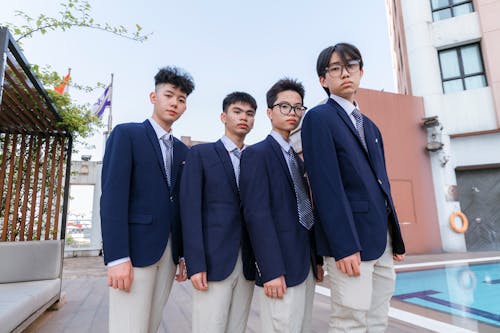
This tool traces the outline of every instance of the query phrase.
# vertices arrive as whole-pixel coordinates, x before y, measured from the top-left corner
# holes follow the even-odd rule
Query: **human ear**
[[[324,76],[320,76],[319,79],[320,83],[324,88],[328,88],[328,86],[326,82],[326,80]]]

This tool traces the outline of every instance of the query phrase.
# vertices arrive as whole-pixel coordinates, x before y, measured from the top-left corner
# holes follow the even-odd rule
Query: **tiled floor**
[[[94,333],[107,332],[108,310],[108,289],[106,285],[105,270],[100,257],[65,258],[62,290],[65,294],[66,302],[59,310],[46,312],[25,331],[29,333],[90,332]],[[190,332],[191,312],[191,294],[192,288],[190,283],[175,283],[168,303],[164,311],[162,323],[158,332],[161,333],[165,332],[176,333]],[[327,327],[329,308],[329,298],[320,294],[316,294],[314,303],[313,322],[313,332],[327,332]],[[465,254],[449,254],[418,256],[409,256],[405,264],[434,261],[462,259],[467,257],[472,258],[484,256],[500,255],[499,253],[469,253]],[[433,331],[399,320],[392,315],[387,333],[433,332]],[[445,318],[441,315],[420,309],[416,309],[394,301],[391,307],[412,312],[425,317],[429,316],[448,323],[450,318]],[[258,310],[254,296],[247,332],[260,332]],[[487,326],[485,332],[489,331]]]

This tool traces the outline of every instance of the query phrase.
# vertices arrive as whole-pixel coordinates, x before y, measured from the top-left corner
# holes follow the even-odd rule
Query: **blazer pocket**
[[[368,201],[362,201],[356,200],[358,201],[350,201],[351,209],[353,213],[367,213],[369,209],[369,205]]]
[[[129,216],[129,224],[152,224],[153,219],[152,215],[133,215]]]

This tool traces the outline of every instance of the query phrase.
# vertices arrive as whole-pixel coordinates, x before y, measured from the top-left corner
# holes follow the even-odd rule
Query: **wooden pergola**
[[[0,242],[65,239],[65,233],[69,187],[72,136],[61,124],[61,118],[43,86],[31,71],[28,63],[20,51],[12,36],[6,28],[0,28],[0,206]]]

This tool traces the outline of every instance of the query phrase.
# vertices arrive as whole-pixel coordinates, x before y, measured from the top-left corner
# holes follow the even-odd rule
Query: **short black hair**
[[[249,94],[245,92],[241,92],[237,91],[229,94],[224,98],[222,105],[223,112],[227,112],[228,109],[230,105],[239,102],[247,104],[249,104],[256,112],[257,108],[257,104],[255,99]]]
[[[316,67],[317,71],[318,77],[324,77],[326,73],[326,69],[328,66],[332,55],[335,51],[338,54],[344,64],[345,64],[350,60],[359,60],[360,64],[360,69],[364,68],[363,67],[363,60],[360,52],[358,48],[352,44],[346,43],[339,43],[335,45],[327,47],[319,54]],[[325,87],[324,88],[328,95],[330,95],[329,89]]]
[[[158,73],[154,76],[155,84],[155,88],[162,84],[171,84],[182,91],[187,95],[191,94],[195,87],[193,78],[189,73],[182,69],[177,67],[172,66],[168,66],[159,69]]]
[[[276,82],[267,92],[266,97],[268,108],[272,108],[277,99],[277,95],[281,92],[290,90],[297,92],[300,96],[303,103],[305,92],[303,85],[298,81],[294,79],[288,78],[283,78]]]

